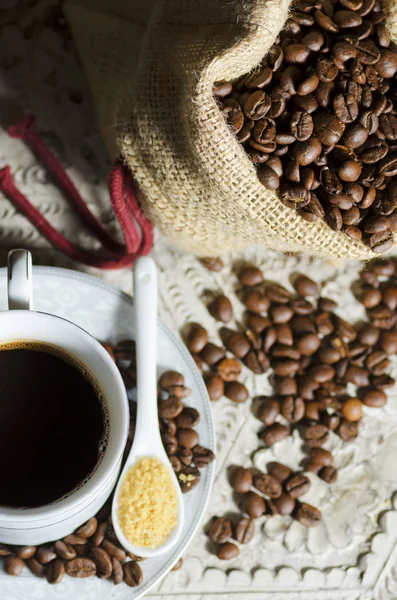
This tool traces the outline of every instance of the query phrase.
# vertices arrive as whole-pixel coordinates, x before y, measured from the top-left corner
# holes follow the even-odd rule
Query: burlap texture
[[[279,201],[276,194],[267,190],[259,183],[255,167],[229,130],[212,95],[213,82],[234,79],[248,72],[260,62],[287,18],[290,0],[159,0],[146,31],[140,55],[139,50],[143,29],[135,22],[131,3],[116,5],[102,0],[99,12],[86,7],[92,0],[76,0],[66,4],[66,11],[92,85],[103,135],[113,150],[115,139],[127,164],[138,181],[146,214],[175,244],[200,256],[216,255],[254,243],[285,251],[302,251],[323,257],[369,259],[374,255],[367,247],[331,230],[322,220],[309,224]],[[390,31],[397,36],[397,0],[385,0]]]

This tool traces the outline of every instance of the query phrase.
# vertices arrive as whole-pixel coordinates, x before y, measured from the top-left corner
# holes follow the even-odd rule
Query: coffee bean
[[[310,455],[311,461],[322,466],[329,466],[333,464],[333,455],[329,451],[322,448],[312,448]]]
[[[292,377],[274,377],[274,386],[276,393],[282,396],[287,396],[291,395],[293,396],[297,395],[297,390],[298,392],[296,380]]]
[[[34,546],[23,546],[21,547],[16,547],[15,550],[15,555],[20,558],[24,560],[25,560],[34,556],[36,552],[36,547]],[[0,554],[0,555],[5,556],[9,555],[11,553],[7,550],[5,554]]]
[[[260,496],[254,492],[250,491],[243,495],[243,510],[249,517],[253,518],[257,518],[261,516],[265,513],[266,507],[264,499]]]
[[[303,525],[306,527],[314,527],[319,525],[321,521],[321,515],[320,511],[316,508],[306,503],[301,503],[303,504],[299,504],[294,513],[295,518]]]
[[[20,557],[14,556],[6,556],[4,559],[4,569],[7,574],[13,576],[19,576],[24,568],[24,561]]]
[[[273,500],[275,506],[277,510],[280,515],[290,515],[293,513],[295,506],[295,499],[288,495],[289,494],[282,493],[279,497]]]
[[[217,552],[216,554],[219,559],[224,560],[229,560],[236,557],[239,553],[239,549],[237,545],[236,545],[231,542],[227,542],[223,544],[222,544],[218,547]]]
[[[337,470],[332,466],[325,466],[320,469],[318,473],[319,477],[325,481],[325,482],[330,484],[335,482],[337,479]]]
[[[225,347],[233,354],[238,358],[244,358],[250,350],[250,344],[246,337],[242,334],[236,332],[232,332],[225,337]]]
[[[240,362],[235,359],[225,358],[219,362],[216,366],[217,374],[221,377],[223,381],[228,382],[237,380],[241,374],[242,367]]]
[[[394,331],[381,331],[380,337],[379,344],[383,351],[388,355],[397,354],[397,333]]]
[[[329,146],[338,142],[344,131],[344,125],[337,117],[322,111],[314,116],[314,132],[320,142]]]
[[[215,455],[211,450],[200,445],[196,445],[192,450],[193,454],[193,461],[197,468],[204,468],[208,466],[215,459]]]
[[[204,348],[208,342],[208,334],[206,330],[200,324],[193,323],[190,328],[190,331],[186,343],[188,348],[190,352],[196,353],[200,353]]]
[[[288,396],[284,396],[281,401],[280,405],[281,413],[286,420],[292,423],[296,423],[300,421],[303,417],[305,413],[305,404],[301,397]]]
[[[304,141],[300,141],[295,144],[292,151],[292,155],[295,159],[299,165],[308,165],[314,162],[318,158],[321,153],[322,148],[319,138],[314,136],[312,136]]]
[[[36,551],[35,555],[35,559],[42,564],[45,565],[57,558],[57,555],[52,544],[50,545],[43,545],[39,547]],[[68,536],[69,538],[74,536]],[[68,539],[64,538],[64,541]],[[85,543],[85,538],[84,541]]]
[[[222,259],[218,257],[212,258],[214,257],[210,257],[206,258],[203,258],[199,259],[200,263],[207,269],[214,272],[219,272],[224,266]]]
[[[181,413],[177,416],[176,421],[176,425],[181,428],[188,427],[195,427],[199,423],[200,419],[200,414],[195,408],[191,407],[184,407]]]
[[[269,474],[263,473],[259,473],[254,475],[253,482],[254,487],[258,490],[263,494],[271,498],[276,498],[280,496],[282,492],[282,488],[280,482],[273,476]]]
[[[362,416],[362,404],[358,398],[349,398],[343,402],[341,411],[343,416],[347,421],[351,421],[355,422],[360,420]]]
[[[387,397],[384,391],[378,387],[374,389],[368,389],[363,393],[362,398],[362,402],[367,406],[379,408],[385,405],[387,401]]]
[[[350,422],[344,419],[342,419],[336,433],[340,436],[342,440],[346,441],[350,441],[356,438],[358,434],[358,427],[357,423]]]
[[[224,395],[228,398],[234,402],[239,403],[243,403],[248,399],[249,395],[248,391],[244,384],[236,381],[226,382],[225,387]]]
[[[177,456],[182,465],[189,466],[191,465],[193,458],[193,453],[191,449],[183,448],[182,446],[177,452]]]
[[[292,472],[290,468],[285,465],[277,462],[272,462],[267,465],[267,469],[270,474],[282,483],[289,478]]]
[[[100,546],[100,545],[104,539],[106,530],[107,528],[107,522],[101,522],[103,523],[99,523],[98,527],[91,540],[90,540],[93,547],[95,547]]]
[[[46,575],[48,583],[53,584],[57,584],[61,582],[63,578],[65,573],[65,569],[64,565],[62,561],[58,559],[56,559],[49,564],[46,571]]]
[[[226,351],[222,348],[212,343],[207,343],[204,347],[200,354],[201,357],[206,364],[211,367],[221,360],[226,357]]]
[[[298,294],[305,296],[316,296],[318,293],[318,287],[316,283],[308,277],[304,275],[300,275],[294,282],[294,287]]]
[[[253,481],[252,472],[248,469],[241,467],[235,467],[232,471],[230,478],[230,482],[233,489],[238,493],[244,494],[250,491]]]
[[[272,446],[276,443],[283,440],[289,435],[289,431],[287,427],[279,423],[275,423],[269,426],[261,432],[259,436],[265,444],[267,446]]]
[[[368,385],[369,383],[368,375],[368,371],[365,369],[356,365],[349,365],[346,370],[345,374],[344,379],[347,382],[353,383],[359,387],[363,387]]]
[[[143,575],[142,570],[138,563],[132,561],[122,564],[123,575],[123,579],[126,584],[130,587],[137,587],[142,583],[143,579]]]
[[[306,476],[301,473],[296,473],[289,478],[284,484],[285,489],[291,498],[295,499],[299,498],[303,495],[309,490],[311,485],[310,480]]]
[[[31,572],[36,576],[39,577],[44,577],[46,573],[46,566],[45,566],[40,563],[33,557],[26,560],[26,564]]]
[[[328,440],[329,436],[328,429],[322,424],[316,424],[308,427],[304,432],[303,436],[306,443],[311,447],[318,447],[323,445]]]
[[[200,476],[200,472],[197,468],[190,466],[184,466],[181,472],[177,476],[181,489],[182,493],[186,493],[188,492],[199,484],[201,475]]]
[[[179,444],[185,448],[190,449],[197,445],[198,441],[198,434],[194,429],[190,428],[179,428],[176,433],[176,437]]]
[[[248,290],[243,297],[243,303],[251,312],[256,313],[260,313],[264,312],[268,309],[270,304],[269,300],[265,295],[260,292],[256,290]]]
[[[212,542],[222,544],[228,541],[232,535],[232,527],[231,522],[223,517],[214,517],[211,523],[208,535]]]
[[[221,377],[217,375],[210,374],[205,376],[205,382],[209,396],[211,401],[217,401],[223,396],[224,392],[224,383]]]
[[[95,564],[92,559],[86,558],[76,558],[71,560],[70,560],[65,563],[65,570],[66,574],[74,578],[86,578],[92,576],[96,574],[96,568]]]
[[[84,538],[88,538],[94,535],[98,525],[97,518],[93,517],[87,521],[84,525],[77,529],[76,534]],[[160,381],[161,383],[161,379],[160,377]]]
[[[225,323],[229,322],[233,316],[233,309],[230,300],[225,295],[220,295],[215,298],[210,304],[208,308],[211,315],[216,319]]]
[[[272,398],[264,398],[260,403],[256,413],[257,418],[261,421],[266,425],[271,425],[275,422],[277,417],[280,413],[280,406],[276,399]]]
[[[312,333],[308,333],[301,336],[298,341],[297,346],[298,350],[302,356],[311,356],[316,353],[319,348],[320,348],[321,342],[317,334]]]
[[[65,560],[71,560],[76,557],[76,552],[74,548],[69,544],[66,543],[61,540],[60,540],[55,543],[55,551],[57,555]]]
[[[323,411],[323,407],[321,403],[320,402],[312,401],[307,401],[305,402],[304,411],[304,417],[309,420],[314,421],[320,421],[321,413]]]
[[[234,536],[236,540],[241,544],[248,544],[252,539],[254,535],[255,531],[255,526],[253,520],[245,517],[241,517],[235,525],[234,528]]]
[[[112,568],[112,576],[113,582],[116,586],[117,585],[122,582],[123,578],[123,573],[122,564],[118,560],[113,557],[111,558]]]
[[[158,415],[163,419],[173,419],[181,413],[183,409],[183,405],[180,399],[175,396],[171,396],[165,400],[161,400],[159,403],[159,408]]]
[[[105,551],[109,556],[113,557],[122,562],[126,559],[126,554],[124,550],[114,543],[108,539],[104,539],[101,543],[100,545],[101,549]],[[115,542],[118,539],[116,538]]]
[[[241,271],[239,275],[239,279],[242,285],[248,287],[256,286],[264,281],[264,277],[262,271],[256,267],[246,267]]]
[[[279,176],[277,175],[273,169],[265,165],[260,169],[258,174],[259,180],[267,189],[272,190],[276,190],[279,188],[280,184]]]

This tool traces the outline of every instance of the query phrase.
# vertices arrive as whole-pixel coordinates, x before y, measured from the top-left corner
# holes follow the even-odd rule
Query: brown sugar
[[[167,467],[155,457],[145,457],[140,460],[127,471],[121,486],[119,496],[119,507],[118,514],[120,527],[128,541],[135,545],[150,548],[155,548],[161,545],[168,537],[177,524],[177,512],[178,508],[177,497],[174,483]]]

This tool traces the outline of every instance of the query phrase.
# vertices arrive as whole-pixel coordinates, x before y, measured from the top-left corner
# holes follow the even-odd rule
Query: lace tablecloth
[[[168,575],[148,597],[154,600],[171,600],[188,597],[192,600],[255,599],[293,600],[302,599],[395,600],[397,596],[397,427],[397,394],[392,391],[388,405],[383,409],[366,415],[360,435],[355,442],[346,445],[333,435],[328,447],[335,453],[339,479],[331,488],[314,476],[307,500],[320,508],[324,518],[320,527],[309,531],[287,517],[264,518],[252,543],[244,547],[237,558],[229,562],[222,562],[209,552],[206,537],[199,533],[186,553],[182,569]],[[36,114],[40,132],[60,157],[91,208],[107,225],[114,226],[104,182],[109,165],[95,126],[90,96],[65,23],[57,4],[48,0],[0,0],[0,167],[10,163],[19,187],[58,229],[77,243],[91,246],[91,241],[44,171],[23,144],[8,137],[4,129],[25,112]],[[209,329],[212,339],[216,341],[216,323],[208,314],[203,299],[210,288],[232,294],[235,283],[232,266],[243,260],[251,260],[263,268],[267,278],[288,285],[291,272],[302,271],[323,283],[325,293],[339,302],[341,315],[354,321],[362,315],[350,289],[360,267],[354,262],[335,265],[305,258],[288,257],[271,251],[254,249],[227,258],[224,270],[217,274],[206,271],[192,256],[182,255],[157,234],[154,253],[160,272],[160,308],[162,320],[177,332],[187,320],[199,321]],[[207,517],[237,510],[225,475],[230,464],[249,464],[251,455],[258,468],[273,458],[297,468],[301,458],[300,441],[294,436],[270,449],[257,449],[258,422],[252,415],[249,404],[237,405],[223,399],[213,405],[218,439],[216,481]],[[5,264],[6,248],[20,246],[32,247],[35,263],[82,268],[51,250],[34,228],[0,195],[0,260]],[[84,269],[127,291],[131,292],[131,275],[128,270],[104,273]],[[245,372],[245,382],[253,395],[271,391],[266,376],[252,378]],[[21,598],[12,577],[1,598]],[[71,587],[51,588],[52,597],[70,599]],[[99,598],[98,586],[93,585],[86,598]],[[242,307],[235,306],[237,319]]]

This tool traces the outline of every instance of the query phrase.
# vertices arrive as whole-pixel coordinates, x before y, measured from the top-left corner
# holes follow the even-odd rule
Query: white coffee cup
[[[33,310],[32,281],[32,261],[31,254],[24,250],[12,250],[8,257],[8,304],[9,310],[0,312],[0,344],[12,341],[29,341],[42,342],[58,348],[75,358],[88,370],[104,395],[108,407],[110,425],[109,438],[103,458],[89,480],[65,498],[45,506],[25,509],[0,507],[0,542],[19,545],[35,545],[64,537],[94,515],[104,503],[114,487],[119,473],[124,448],[128,433],[129,415],[128,400],[124,384],[117,368],[107,351],[92,336],[76,325],[60,317]],[[71,442],[74,434],[71,430]]]

